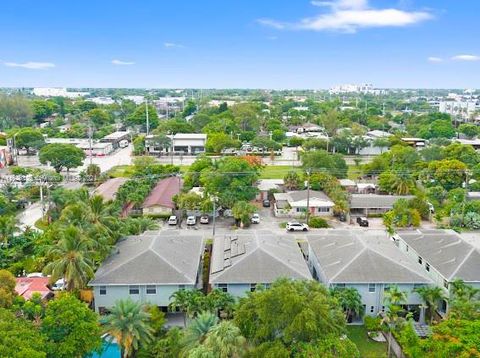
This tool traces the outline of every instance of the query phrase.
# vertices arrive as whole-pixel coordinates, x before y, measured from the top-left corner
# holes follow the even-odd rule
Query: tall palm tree
[[[170,296],[170,300],[169,309],[173,311],[179,310],[184,313],[183,314],[184,322],[184,327],[186,327],[186,319],[189,306],[190,302],[190,295],[189,290],[179,290],[175,292]]]
[[[417,293],[428,307],[429,314],[430,320],[430,326],[433,321],[434,312],[436,309],[440,300],[445,298],[444,292],[442,288],[435,286],[424,286],[413,289],[413,291]]]
[[[210,312],[206,311],[199,314],[197,318],[192,321],[187,328],[185,334],[183,342],[184,350],[187,351],[198,345],[203,343],[211,329],[218,323],[218,317],[214,314]]]
[[[397,195],[406,195],[410,193],[412,188],[414,187],[414,181],[408,173],[404,173],[398,172],[394,174],[394,179],[392,185]]]
[[[235,304],[235,299],[232,295],[227,292],[224,292],[218,289],[213,289],[205,298],[205,308],[212,312],[219,314],[220,312],[224,312],[227,316],[231,313],[233,309],[233,305]]]
[[[450,283],[450,287],[453,298],[454,297],[458,299],[472,300],[472,299],[476,298],[476,296],[480,294],[480,289],[474,287],[466,284],[463,280],[459,279],[456,279]]]
[[[121,348],[123,358],[133,357],[141,345],[151,342],[153,338],[153,330],[149,323],[150,315],[145,311],[143,303],[135,302],[129,298],[125,300],[120,300],[116,302],[110,313],[105,319],[105,332],[114,337]]]
[[[356,288],[346,288],[340,289],[336,287],[336,288],[331,291],[332,296],[336,298],[341,306],[345,312],[345,318],[348,322],[352,319],[354,315],[361,315],[363,310],[363,305],[361,300],[361,296]]]
[[[93,264],[90,258],[91,249],[92,245],[91,240],[82,235],[80,230],[73,226],[69,227],[60,231],[60,238],[57,243],[49,247],[47,254],[54,259],[47,265],[44,270],[46,274],[51,274],[51,281],[54,282],[61,278],[65,278],[67,291],[83,288],[93,275]]]
[[[222,358],[234,358],[243,356],[246,348],[246,340],[242,335],[240,329],[231,321],[223,321],[210,329],[204,344],[207,347],[212,351],[217,353],[217,357]]]
[[[386,303],[393,305],[399,305],[407,300],[407,293],[399,290],[398,286],[394,285],[390,286],[389,290],[384,293],[384,299]]]
[[[15,232],[17,228],[16,225],[16,218],[12,215],[6,215],[6,214],[0,216],[0,243],[7,243],[8,245],[9,238],[11,238]]]

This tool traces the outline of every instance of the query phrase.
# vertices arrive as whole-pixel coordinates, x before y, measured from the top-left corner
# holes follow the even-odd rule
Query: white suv
[[[168,225],[177,225],[177,223],[178,221],[176,216],[173,215],[169,217],[168,221]]]
[[[196,217],[194,216],[188,216],[186,222],[186,223],[188,226],[192,226],[196,224]]]
[[[251,223],[255,224],[259,224],[260,222],[260,217],[258,213],[255,213],[251,218]]]
[[[288,222],[286,226],[286,230],[289,231],[308,231],[309,228],[307,224],[295,222]]]

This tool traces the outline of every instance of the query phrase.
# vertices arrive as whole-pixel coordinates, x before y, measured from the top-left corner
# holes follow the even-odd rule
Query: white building
[[[310,193],[306,190],[302,190],[298,191],[292,191],[285,193],[274,193],[275,202],[274,205],[274,212],[276,217],[300,217],[304,216],[307,210],[307,206],[312,216],[331,216],[333,213],[333,208],[335,205],[325,193],[318,191],[310,190]]]
[[[205,152],[205,147],[207,138],[207,134],[187,133],[179,133],[172,135],[167,135],[171,142],[168,146],[161,146],[160,143],[155,143],[155,135],[150,135],[146,136],[145,142],[145,146],[147,151],[152,154],[167,154],[172,152],[172,151],[176,154],[183,154],[194,155],[199,154]]]
[[[422,303],[419,296],[411,291],[419,286],[432,284],[432,281],[425,272],[417,267],[405,254],[398,249],[383,230],[335,229],[324,229],[307,236],[308,242],[308,264],[314,278],[331,288],[344,288],[349,287],[357,289],[361,296],[364,309],[366,315],[375,316],[386,309],[385,294],[392,286],[396,286],[407,295],[407,300],[403,304],[409,308],[414,308]]]
[[[329,91],[330,94],[344,94],[355,93],[379,95],[385,92],[385,91],[377,89],[374,89],[374,88],[372,84],[340,84],[342,85],[337,85],[331,88]]]
[[[115,103],[115,99],[114,101],[111,97],[93,97],[95,98],[90,98],[89,101],[93,102],[100,105],[110,105]]]
[[[477,100],[468,100],[458,99],[460,100],[448,101],[441,101],[439,104],[439,112],[444,113],[450,114],[451,116],[458,117],[465,119],[469,119],[475,112],[480,109]]]
[[[38,88],[34,88],[32,93],[36,96],[43,97],[60,97],[73,98],[77,98],[85,96],[89,94],[89,92],[70,92],[65,88],[55,88],[42,87]]]

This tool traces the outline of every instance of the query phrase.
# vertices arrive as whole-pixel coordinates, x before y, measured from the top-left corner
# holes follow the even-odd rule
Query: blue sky
[[[56,0],[17,0],[0,2],[0,86],[141,87],[255,88],[327,88],[335,84],[369,82],[378,87],[479,88],[480,78],[479,14],[480,0],[333,0],[329,1],[289,0],[185,0],[181,1],[143,0],[62,1]]]

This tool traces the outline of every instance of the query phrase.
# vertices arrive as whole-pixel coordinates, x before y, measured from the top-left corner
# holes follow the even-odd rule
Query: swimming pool
[[[94,358],[121,358],[121,351],[118,344],[115,342],[110,342],[104,339],[102,347],[102,351],[100,354],[96,353],[94,353],[89,357]]]

